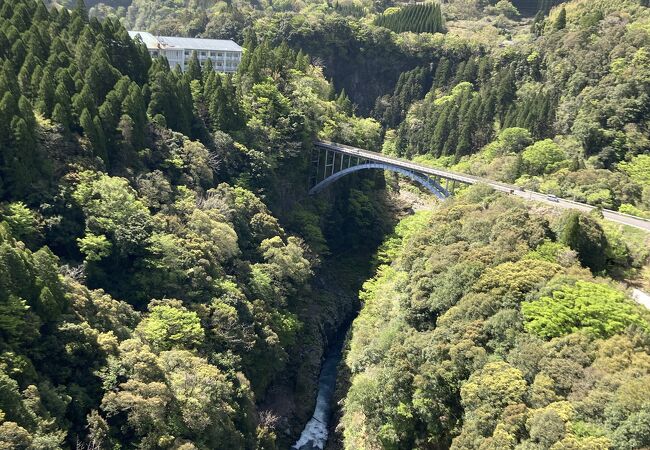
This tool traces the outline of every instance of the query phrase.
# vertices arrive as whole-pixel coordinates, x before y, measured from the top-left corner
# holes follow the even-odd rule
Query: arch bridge
[[[387,170],[401,174],[417,182],[441,199],[447,198],[454,193],[455,187],[459,184],[486,184],[496,190],[520,197],[526,200],[539,202],[556,208],[573,209],[589,212],[597,208],[586,204],[524,189],[520,187],[473,176],[432,168],[405,160],[358,148],[331,142],[317,141],[314,147],[311,176],[309,182],[309,193],[313,195],[321,191],[337,180],[347,175],[361,170],[374,169]],[[650,232],[650,220],[602,208],[601,213],[605,219],[618,223],[634,227]]]
[[[317,141],[312,156],[312,168],[309,186],[311,195],[318,193],[339,179],[356,172],[364,170],[375,169],[386,170],[401,174],[420,184],[440,199],[444,199],[453,194],[457,184],[474,184],[477,180],[461,175],[453,174],[395,158],[389,157],[379,153],[341,144],[323,141]]]

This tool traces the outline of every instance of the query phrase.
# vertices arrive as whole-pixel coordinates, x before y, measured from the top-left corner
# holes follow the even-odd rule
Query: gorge
[[[404,450],[481,449],[541,450],[644,449],[650,443],[650,312],[633,300],[650,290],[650,77],[650,9],[647,0],[451,0],[436,2],[281,0],[0,0],[0,448],[31,450],[77,449],[262,450]],[[168,61],[127,29],[172,38],[153,46],[207,39],[232,41],[236,53],[213,64],[209,55],[219,47],[183,47]]]

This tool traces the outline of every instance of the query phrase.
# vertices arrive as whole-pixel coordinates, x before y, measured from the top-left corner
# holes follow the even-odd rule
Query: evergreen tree
[[[107,166],[109,161],[107,150],[107,145],[106,138],[103,131],[103,126],[101,120],[99,116],[95,116],[93,119],[93,130],[95,134],[95,139],[91,140],[93,147],[93,153],[103,161]]]
[[[554,29],[557,30],[562,30],[566,28],[567,22],[567,13],[565,8],[563,7],[558,15],[558,16],[554,24]]]
[[[398,11],[387,14],[379,14],[375,20],[376,25],[387,28],[397,33],[409,31],[419,33],[435,33],[444,31],[444,27],[441,8],[439,4],[434,4],[433,3],[418,5],[409,5],[401,7]]]
[[[476,125],[478,121],[478,115],[480,108],[480,95],[474,95],[468,107],[462,114],[462,118],[460,126],[459,137],[455,155],[457,161],[463,156],[470,154],[472,150],[472,140]]]
[[[85,22],[89,21],[88,20],[88,14],[86,6],[84,0],[76,0],[74,11],[78,17],[79,17]]]
[[[38,165],[34,156],[35,142],[33,131],[29,129],[27,123],[22,117],[14,116],[10,124],[12,140],[11,144],[5,156],[3,167],[3,180],[8,192],[12,198],[21,198],[26,195],[30,187],[38,175]]]
[[[448,79],[451,69],[451,63],[446,57],[442,57],[438,63],[436,68],[436,72],[434,78],[434,87],[439,88],[444,87],[447,83]]]
[[[122,113],[130,118],[133,123],[133,129],[131,139],[131,144],[136,151],[144,148],[145,142],[145,133],[147,117],[143,96],[139,86],[133,81],[128,88],[128,93],[122,104]]]
[[[352,103],[345,92],[344,88],[340,93],[336,100],[336,103],[342,111],[349,115],[351,115],[353,111],[353,107]]]
[[[444,146],[449,134],[449,130],[448,121],[451,111],[450,112],[451,107],[447,104],[442,109],[435,123],[435,126],[431,142],[433,153],[436,158],[442,155]]]
[[[110,65],[107,53],[103,43],[98,41],[93,51],[88,69],[85,75],[85,82],[93,94],[96,104],[103,102],[106,96],[118,80],[119,73],[115,68]]]
[[[40,82],[37,98],[37,108],[42,115],[50,119],[56,100],[55,87],[53,83],[53,74],[50,68],[46,68],[43,76]]]
[[[189,80],[199,80],[202,78],[201,67],[198,57],[197,52],[193,51],[185,73]]]
[[[49,54],[49,47],[45,44],[37,27],[33,27],[28,33],[27,47],[28,53],[32,58],[36,58],[41,61],[47,61]]]
[[[609,243],[600,225],[593,219],[579,212],[574,211],[567,214],[564,219],[564,225],[560,237],[561,242],[577,252],[580,260],[584,266],[589,268],[595,273],[601,272],[606,268]]]
[[[535,36],[539,36],[542,34],[543,30],[544,22],[545,18],[545,14],[543,10],[539,10],[535,16],[532,24],[531,25],[531,34],[532,32]]]
[[[201,77],[200,79],[202,83],[205,83],[205,81],[209,73],[214,72],[214,62],[209,57],[204,63],[202,68],[201,69]]]
[[[64,130],[68,130],[70,126],[70,119],[68,113],[64,107],[60,103],[56,103],[52,113],[52,120],[60,124],[64,127]]]
[[[517,90],[516,83],[515,71],[514,67],[510,67],[510,68],[502,70],[498,79],[500,80],[497,88],[496,101],[499,111],[503,114],[507,109],[511,102],[515,99]]]
[[[74,95],[72,99],[72,103],[74,111],[78,118],[86,108],[92,116],[93,115],[97,114],[97,106],[95,102],[95,98],[91,92],[89,85],[84,85],[83,89],[79,93]]]

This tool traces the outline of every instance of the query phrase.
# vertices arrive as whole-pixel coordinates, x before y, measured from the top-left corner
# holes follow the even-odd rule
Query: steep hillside
[[[650,404],[642,393],[650,389],[649,339],[650,315],[644,307],[636,304],[616,285],[582,267],[611,252],[612,241],[593,218],[573,213],[553,218],[546,211],[530,212],[522,202],[477,186],[443,206],[403,220],[378,254],[383,264],[360,293],[364,306],[354,324],[346,362],[351,372],[351,386],[344,403],[343,429],[345,449],[531,448],[638,449],[650,444],[647,428]]]
[[[193,60],[187,73],[171,70],[165,60],[152,61],[144,47],[132,40],[118,21],[89,19],[82,2],[74,9],[47,9],[40,1],[6,0],[0,9],[1,116],[0,130],[2,195],[0,317],[0,447],[5,448],[112,448],[116,445],[149,448],[271,448],[286,446],[310,411],[290,411],[293,416],[280,417],[260,407],[270,389],[281,384],[296,388],[296,404],[310,405],[318,365],[327,337],[351,314],[355,300],[329,298],[320,288],[311,288],[320,258],[343,241],[325,238],[331,228],[345,217],[353,232],[366,233],[382,221],[353,223],[360,213],[346,204],[326,202],[301,208],[312,141],[316,135],[366,144],[379,141],[379,124],[350,115],[331,95],[331,86],[303,54],[250,39],[241,71],[235,77],[219,74]],[[350,192],[373,204],[373,181]],[[369,248],[382,237],[375,227]],[[277,435],[274,428],[280,419],[285,425]],[[315,358],[299,358],[307,349]]]
[[[650,447],[648,312],[631,301],[621,281],[648,278],[649,237],[603,221],[599,214],[560,213],[476,186],[419,214],[397,200],[401,192],[417,198],[418,189],[380,171],[349,175],[318,196],[307,196],[315,139],[326,139],[409,158],[650,218],[650,11],[647,0],[492,1],[456,0],[410,6],[402,2],[358,0],[322,1],[111,0],[107,2],[0,0],[0,449],[287,449],[313,413],[322,358],[330,342],[340,342],[360,304],[364,307],[353,325],[338,391],[341,422],[318,425],[340,438],[329,441],[331,449],[638,449]],[[246,49],[236,74],[220,74],[193,54],[185,71],[149,54],[143,43],[128,36],[132,27],[167,35],[234,39]],[[378,263],[377,275],[359,289]],[[395,217],[410,216],[395,228]]]

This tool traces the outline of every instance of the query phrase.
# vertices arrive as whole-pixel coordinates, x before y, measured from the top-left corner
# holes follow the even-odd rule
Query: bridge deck
[[[363,158],[371,161],[384,163],[416,172],[447,179],[466,184],[486,184],[498,191],[510,193],[528,200],[533,200],[545,203],[559,208],[570,209],[576,209],[587,212],[591,211],[597,208],[586,204],[563,199],[550,200],[548,195],[532,191],[524,191],[520,187],[473,176],[429,167],[406,160],[388,156],[375,152],[337,143],[322,141],[317,141],[316,146],[348,155]],[[650,220],[610,210],[604,209],[602,211],[605,218],[611,221],[641,229],[650,232]]]

